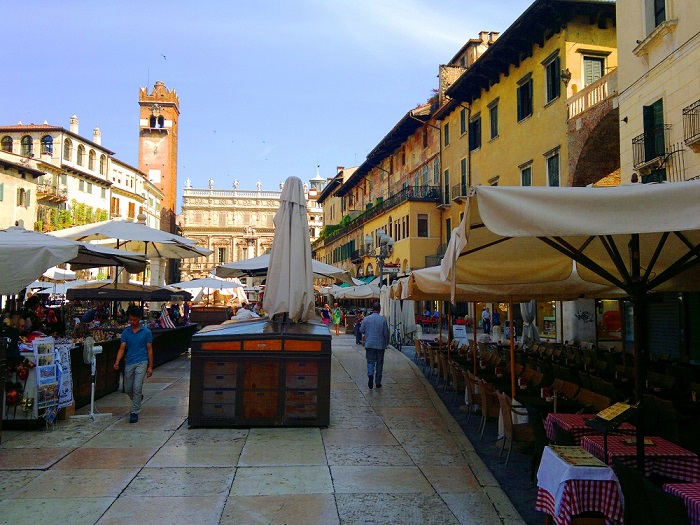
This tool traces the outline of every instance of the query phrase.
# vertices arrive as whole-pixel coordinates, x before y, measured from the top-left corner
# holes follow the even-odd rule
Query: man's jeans
[[[383,368],[385,349],[374,349],[366,348],[366,355],[368,376],[374,376],[376,384],[381,384]]]
[[[130,413],[140,414],[142,398],[142,387],[145,379],[148,366],[148,361],[132,364],[125,366],[124,385],[125,391],[132,401]]]

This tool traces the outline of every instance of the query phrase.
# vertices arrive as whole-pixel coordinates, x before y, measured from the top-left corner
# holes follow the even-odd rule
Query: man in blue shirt
[[[377,389],[382,387],[382,379],[383,365],[385,350],[389,342],[389,330],[387,320],[379,314],[380,310],[380,303],[376,302],[372,304],[372,313],[363,319],[361,326],[360,331],[365,337],[365,345],[368,375],[368,387],[372,390],[375,377]]]
[[[128,313],[130,326],[121,333],[121,344],[114,365],[114,370],[119,370],[120,362],[126,350],[126,359],[124,381],[125,391],[132,401],[129,423],[137,423],[143,397],[142,390],[144,379],[152,376],[153,366],[152,332],[148,328],[141,326],[141,311],[135,307],[131,307]]]

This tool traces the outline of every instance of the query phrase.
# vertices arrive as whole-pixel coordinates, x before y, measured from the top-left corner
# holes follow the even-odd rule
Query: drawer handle
[[[217,374],[216,379],[222,379],[225,377],[222,375],[218,375]]]

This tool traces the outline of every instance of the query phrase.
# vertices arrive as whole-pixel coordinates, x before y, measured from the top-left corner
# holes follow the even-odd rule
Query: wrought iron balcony
[[[414,201],[433,202],[440,203],[442,196],[439,186],[424,186],[420,187],[408,186],[397,193],[370,206],[352,219],[345,227],[337,231],[326,237],[326,245],[351,232],[372,219],[385,213],[391,209],[407,201]]]
[[[37,194],[38,200],[59,203],[67,201],[67,190],[53,185],[47,184],[37,184]]]
[[[466,183],[460,183],[452,186],[451,191],[451,200],[459,203],[463,202],[466,198],[468,194],[467,192],[468,188]]]
[[[684,142],[688,145],[700,143],[700,99],[689,106],[683,109],[683,118]]]
[[[671,124],[664,124],[649,129],[644,133],[632,139],[633,153],[633,164],[635,169],[643,168],[653,164],[662,163],[664,158],[668,152],[667,147],[669,143]]]

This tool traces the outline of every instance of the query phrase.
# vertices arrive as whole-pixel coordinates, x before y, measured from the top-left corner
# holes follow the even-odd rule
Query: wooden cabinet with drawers
[[[192,346],[189,421],[189,426],[236,427],[271,426],[325,426],[329,425],[330,399],[330,371],[331,337],[328,328],[320,323],[287,324],[273,323],[267,320],[256,320],[206,328],[193,337]]]

